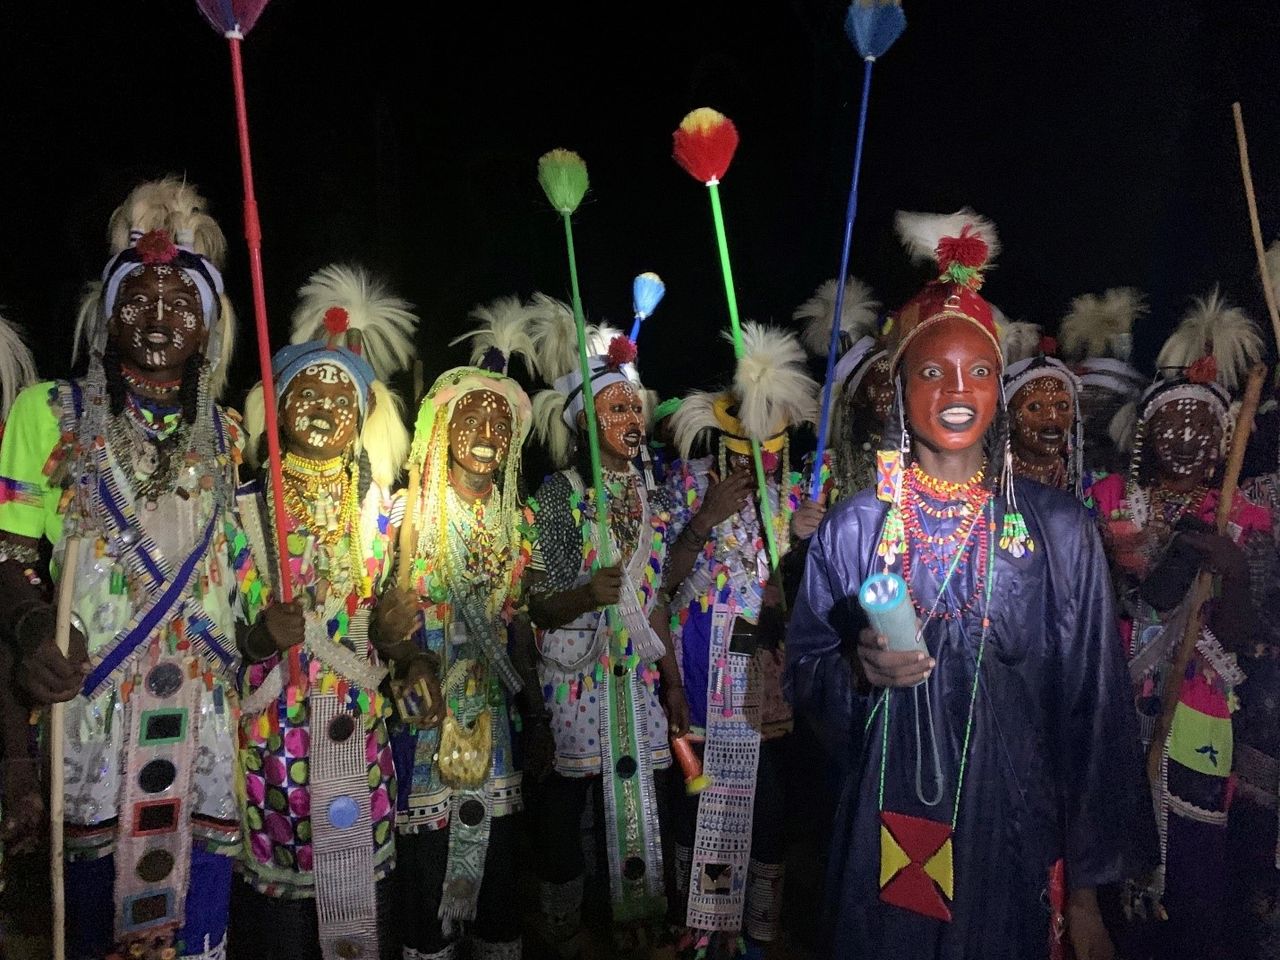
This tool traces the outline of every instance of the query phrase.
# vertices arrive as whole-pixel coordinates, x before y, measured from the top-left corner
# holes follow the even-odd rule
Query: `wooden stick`
[[[413,591],[411,566],[417,539],[414,534],[415,512],[416,503],[421,495],[421,464],[415,463],[410,466],[404,514],[399,531],[398,584],[403,590]]]
[[[1182,691],[1182,680],[1201,632],[1203,605],[1210,597],[1213,575],[1203,569],[1198,575],[1193,588],[1191,604],[1185,630],[1170,670],[1166,673],[1161,710],[1149,748],[1147,763],[1148,779],[1154,785],[1159,785],[1165,744],[1170,732],[1174,712]],[[1266,367],[1259,363],[1251,369],[1236,424],[1215,516],[1216,528],[1219,536],[1226,532],[1232,506],[1238,487],[1239,476],[1266,374]]]
[[[1273,283],[1268,271],[1266,261],[1266,253],[1261,230],[1248,153],[1248,148],[1240,102],[1235,102],[1232,106],[1242,175],[1254,245],[1267,308],[1271,321],[1278,348],[1280,348],[1280,309],[1277,304]]]
[[[66,960],[65,938],[64,843],[63,823],[65,796],[63,761],[64,749],[65,703],[54,703],[51,708],[49,735],[50,743],[50,872],[52,891],[52,944],[54,960]],[[81,538],[74,537],[67,539],[60,578],[55,627],[55,639],[59,650],[65,657],[69,650],[73,596],[81,544]]]

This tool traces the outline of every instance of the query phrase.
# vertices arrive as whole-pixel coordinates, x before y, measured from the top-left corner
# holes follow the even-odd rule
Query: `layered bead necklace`
[[[342,456],[326,460],[312,460],[287,451],[282,464],[284,505],[294,528],[288,538],[289,554],[300,559],[303,582],[309,579],[308,560],[313,568],[316,582],[323,580],[345,593],[362,578],[363,566],[360,553],[358,488],[347,458]],[[274,510],[274,498],[268,498],[268,502]]]
[[[933,616],[946,620],[952,620],[973,609],[983,594],[994,525],[984,518],[984,511],[993,493],[983,484],[985,473],[981,468],[972,478],[960,483],[946,481],[928,476],[915,464],[906,477],[901,513],[903,528],[908,545],[914,545],[919,557],[941,587],[952,577],[965,578],[971,568],[976,570],[973,593],[956,608],[933,612]],[[914,606],[923,617],[929,614],[912,590],[912,551],[910,547],[902,552],[902,573]],[[926,528],[959,519],[951,533],[931,534]],[[976,550],[970,547],[970,540],[976,540]]]
[[[603,477],[606,490],[609,527],[615,543],[624,557],[630,557],[638,546],[644,513],[644,505],[638,489],[639,474],[631,470],[623,471],[603,470]]]

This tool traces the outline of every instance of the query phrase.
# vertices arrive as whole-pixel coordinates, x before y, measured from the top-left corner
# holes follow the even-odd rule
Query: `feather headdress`
[[[837,280],[833,277],[820,285],[811,297],[795,309],[792,319],[802,325],[801,339],[809,354],[815,357],[825,357],[829,349],[837,287]],[[875,336],[878,331],[878,319],[881,303],[875,298],[869,285],[854,276],[846,278],[840,325],[842,337],[845,341],[844,349],[864,336]]]
[[[1032,358],[1041,352],[1042,336],[1042,328],[1037,324],[1022,322],[1010,322],[997,325],[1001,335],[1001,346],[1007,368],[1020,361]]]
[[[682,456],[687,457],[698,438],[705,430],[720,430],[734,449],[749,450],[751,439],[759,441],[765,453],[782,449],[788,429],[815,421],[818,411],[818,385],[805,371],[805,352],[794,333],[748,321],[742,327],[744,352],[737,364],[731,389],[720,393],[692,391],[672,416],[673,436]]]
[[[1263,352],[1263,341],[1258,327],[1238,308],[1230,306],[1215,288],[1207,297],[1197,299],[1162,348],[1157,358],[1157,367],[1163,372],[1185,370],[1189,379],[1200,382],[1215,381],[1232,394],[1240,388],[1250,366],[1259,361]]]
[[[107,238],[112,257],[126,250],[141,236],[153,230],[164,230],[176,244],[202,256],[220,270],[225,262],[227,243],[223,230],[207,211],[208,203],[195,186],[173,174],[161,179],[138,184],[114,211],[108,221]],[[229,298],[221,295],[217,330],[210,330],[210,343],[214,344],[209,381],[211,395],[216,398],[224,392],[236,337],[236,317]],[[78,307],[73,342],[72,363],[78,361],[82,353],[92,350],[102,333],[106,319],[102,314],[102,282],[94,281],[85,285]]]
[[[951,214],[939,214],[923,212],[898,211],[895,215],[895,228],[911,259],[915,262],[925,262],[932,263],[939,260],[938,248],[944,239],[961,237],[962,233],[979,238],[987,245],[986,257],[987,263],[993,262],[1000,250],[998,233],[993,222],[975,212],[972,208],[965,207]]]
[[[385,382],[411,362],[414,352],[414,337],[418,319],[408,302],[392,293],[385,283],[360,266],[335,264],[321,268],[298,290],[299,302],[291,319],[291,343],[330,339],[339,320],[336,310],[345,313],[347,342],[367,359],[381,381]]]
[[[1073,299],[1069,310],[1059,326],[1058,339],[1064,359],[1073,363],[1092,358],[1110,358],[1128,362],[1132,353],[1132,333],[1135,322],[1149,311],[1143,293],[1132,287],[1110,288],[1100,295],[1084,294]]]
[[[20,329],[0,316],[0,425],[5,421],[15,398],[21,390],[37,381],[38,377],[33,357]]]
[[[540,292],[535,292],[527,303],[528,322],[536,369],[545,382],[552,383],[577,369],[579,364],[576,328],[571,308],[565,303]],[[588,357],[605,356],[616,338],[623,335],[622,331],[607,323],[587,323],[586,328]]]
[[[121,205],[112,213],[108,225],[108,240],[112,254],[124,251],[140,234],[159,229],[165,230],[178,246],[185,246],[205,257],[221,271],[225,268],[227,240],[220,226],[207,211],[208,203],[195,186],[173,174],[159,180],[145,182],[135,187]]]
[[[498,298],[492,302],[475,306],[468,317],[475,322],[476,328],[449,341],[451,346],[471,341],[470,363],[474,366],[506,374],[513,356],[520,356],[528,373],[535,376],[538,372],[537,358],[532,335],[532,311],[515,295]]]

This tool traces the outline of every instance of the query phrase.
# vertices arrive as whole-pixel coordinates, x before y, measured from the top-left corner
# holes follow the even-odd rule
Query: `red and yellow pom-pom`
[[[326,331],[331,335],[343,333],[348,329],[350,320],[348,311],[344,308],[339,306],[334,306],[325,311],[323,320]]]
[[[1186,377],[1189,382],[1199,384],[1208,384],[1216,381],[1218,370],[1215,357],[1210,354],[1197,360],[1188,367]]]
[[[711,108],[697,108],[687,114],[673,135],[673,156],[677,163],[694,178],[705,184],[719,182],[731,163],[739,142],[739,136],[735,126],[726,116]]]
[[[637,349],[630,339],[624,336],[615,336],[609,344],[606,355],[606,364],[613,369],[617,369],[624,365],[635,361],[637,354]]]
[[[989,257],[989,248],[987,242],[979,235],[971,232],[974,228],[967,224],[957,237],[944,237],[939,241],[936,252],[939,265],[945,270],[953,264],[974,270],[985,265]]]
[[[178,249],[172,241],[167,231],[162,229],[156,229],[142,235],[135,243],[135,247],[141,258],[141,262],[146,265],[165,264],[172,262],[178,254]]]

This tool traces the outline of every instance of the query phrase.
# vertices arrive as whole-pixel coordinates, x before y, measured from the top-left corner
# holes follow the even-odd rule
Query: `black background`
[[[593,188],[574,220],[588,316],[628,324],[632,275],[654,269],[668,282],[668,296],[641,336],[641,369],[663,394],[723,377],[731,354],[717,338],[727,321],[706,193],[670,160],[670,133],[691,107],[714,105],[736,121],[743,141],[722,190],[743,316],[780,321],[836,268],[862,70],[841,28],[844,4],[828,1],[461,4],[274,0],[243,46],[274,347],[283,343],[294,290],[320,264],[356,259],[382,272],[420,308],[427,379],[464,356],[442,345],[463,328],[470,305],[507,293],[569,293],[562,233],[535,180],[536,157],[556,145],[578,150],[588,163]],[[1138,332],[1137,359],[1146,364],[1189,300],[1217,283],[1265,325],[1236,154],[1229,103],[1243,100],[1266,238],[1280,231],[1280,72],[1275,52],[1280,6],[1271,1],[1115,0],[1102,3],[907,0],[908,31],[876,67],[852,268],[891,306],[910,296],[919,280],[890,234],[894,209],[951,210],[968,203],[997,222],[1005,248],[985,292],[1011,316],[1055,326],[1073,295],[1125,283],[1149,291],[1153,314]],[[0,55],[7,174],[0,181],[6,256],[0,259],[0,304],[30,331],[45,375],[66,374],[77,287],[102,269],[106,217],[136,180],[180,172],[205,190],[233,245],[227,285],[248,327],[250,300],[240,212],[241,196],[226,45],[184,0],[106,0],[95,3],[5,4]],[[241,390],[256,378],[251,333],[243,335],[234,378]]]

